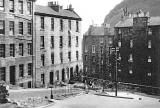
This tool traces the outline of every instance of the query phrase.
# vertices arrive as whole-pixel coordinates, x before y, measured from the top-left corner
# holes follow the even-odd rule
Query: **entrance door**
[[[62,69],[62,81],[65,82],[65,69]]]
[[[10,84],[15,85],[15,66],[10,66]]]
[[[73,73],[73,68],[74,67],[70,68],[70,80],[72,80],[74,76]]]
[[[53,84],[53,76],[54,78],[53,72],[50,72],[50,84],[54,85]]]

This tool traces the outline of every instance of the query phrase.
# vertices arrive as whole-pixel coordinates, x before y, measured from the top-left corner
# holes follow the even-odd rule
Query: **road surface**
[[[93,94],[82,94],[75,97],[71,97],[65,100],[62,100],[56,101],[54,105],[46,107],[49,108],[160,108],[160,104],[159,99],[158,99],[147,97],[132,94],[124,93],[119,93],[119,95],[124,96],[126,96],[134,98],[134,99],[115,98],[115,97],[98,96]]]

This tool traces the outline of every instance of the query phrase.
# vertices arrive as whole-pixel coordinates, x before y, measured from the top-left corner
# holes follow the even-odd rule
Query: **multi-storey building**
[[[0,81],[4,81],[8,84],[14,85],[18,85],[22,87],[29,87],[29,89],[32,85],[32,68],[32,63],[33,59],[32,52],[32,25],[32,21],[34,5],[35,0],[0,0]]]
[[[37,5],[35,11],[35,42],[36,62],[35,66],[36,66],[35,74],[36,86],[40,86],[44,85],[46,86],[49,84],[53,84],[58,81],[61,82],[68,82],[76,73],[78,74],[81,70],[82,72],[82,59],[81,55],[82,55],[81,47],[82,43],[81,26],[81,19],[77,13],[76,13],[70,4],[68,9],[64,9],[57,3],[50,2],[49,1],[48,6],[41,6]]]
[[[95,26],[91,25],[89,29],[85,34],[83,38],[83,71],[84,76],[98,78],[102,79],[106,79],[107,80],[111,78],[108,70],[109,56],[109,50],[110,46],[112,43],[113,35],[110,35],[109,30],[109,28],[104,26]]]
[[[159,91],[158,89],[154,88],[149,88],[145,87],[146,86],[151,86],[160,87],[160,63],[159,59],[160,55],[160,49],[159,51],[160,45],[160,37],[159,39],[160,33],[160,17],[149,17],[149,13],[144,13],[140,11],[139,13],[129,15],[128,18],[124,19],[118,23],[115,27],[115,35],[116,39],[115,40],[116,44],[115,45],[119,48],[119,52],[117,57],[121,58],[119,62],[120,65],[118,67],[120,71],[118,71],[118,75],[119,81],[121,81],[127,83],[132,83],[142,85],[146,85],[144,86],[143,86],[145,91],[151,92],[155,92]]]

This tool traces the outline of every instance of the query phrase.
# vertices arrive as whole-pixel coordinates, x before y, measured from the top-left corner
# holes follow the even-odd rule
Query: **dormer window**
[[[152,62],[151,57],[152,56],[148,56],[148,63],[151,63]]]
[[[151,48],[152,46],[151,40],[149,40],[148,43],[148,48]]]
[[[133,55],[131,53],[129,56],[129,60],[127,61],[132,62],[133,62]]]

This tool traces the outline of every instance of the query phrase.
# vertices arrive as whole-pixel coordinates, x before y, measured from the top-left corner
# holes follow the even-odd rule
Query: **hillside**
[[[128,11],[131,12],[135,12],[141,9],[143,11],[148,11],[150,12],[150,16],[160,16],[160,0],[125,0],[125,2],[123,1],[119,4],[113,9],[111,11],[105,18],[104,21],[104,23],[108,23],[112,26],[110,27],[114,27],[115,24],[120,20],[123,13],[123,8],[127,7],[126,6],[128,7]]]

